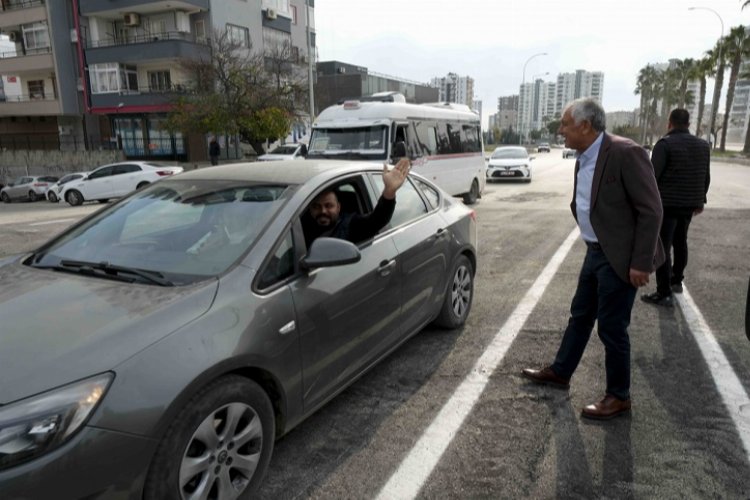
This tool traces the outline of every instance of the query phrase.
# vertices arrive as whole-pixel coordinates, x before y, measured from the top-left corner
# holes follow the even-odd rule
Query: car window
[[[53,183],[58,181],[58,178],[53,176],[46,176],[44,177],[40,177],[37,179],[41,182],[48,182]]]
[[[502,148],[494,151],[491,157],[493,159],[526,159],[528,155],[527,151],[523,148]]]
[[[393,228],[409,222],[427,213],[427,209],[421,197],[414,186],[407,180],[397,192],[395,210],[390,223],[385,229]],[[382,192],[384,185],[381,174],[376,174],[372,176],[378,192]]]
[[[90,174],[88,178],[90,179],[94,179],[106,177],[112,175],[113,168],[112,166],[108,166],[106,167],[102,167],[96,170]]]
[[[421,191],[430,204],[431,208],[437,208],[439,205],[439,201],[440,199],[438,191],[431,186],[422,181],[418,179],[414,179],[415,184]]]
[[[137,165],[133,164],[121,164],[115,166],[113,175],[119,175],[129,173],[137,172],[141,171],[141,167]]]
[[[33,180],[33,178],[29,177],[23,177],[16,183],[19,184],[27,184],[32,182]]]
[[[273,252],[271,257],[261,272],[261,277],[258,284],[259,289],[265,289],[291,276],[294,272],[294,242],[291,230],[287,229],[285,236],[281,240]]]
[[[79,179],[83,177],[81,174],[69,174],[60,179],[59,184],[65,184],[74,180],[75,180]]]

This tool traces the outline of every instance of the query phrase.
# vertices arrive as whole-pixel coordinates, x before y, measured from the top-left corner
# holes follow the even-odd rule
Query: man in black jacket
[[[313,228],[306,228],[305,233],[308,247],[316,237],[324,236],[345,239],[351,242],[356,243],[373,237],[385,226],[389,223],[394,212],[396,203],[396,192],[403,184],[409,172],[411,165],[408,158],[403,158],[391,169],[384,165],[383,175],[384,189],[373,211],[366,215],[350,213],[341,213],[341,205],[334,190],[326,190],[319,194],[312,202],[309,207],[309,214],[314,223]]]
[[[654,293],[642,295],[641,299],[645,302],[670,308],[673,304],[672,292],[681,293],[684,270],[688,260],[687,232],[693,215],[700,214],[703,210],[710,181],[710,147],[706,141],[692,135],[689,131],[689,113],[684,109],[677,108],[670,113],[667,135],[660,139],[654,147],[651,159],[653,164],[663,206],[664,214],[660,235],[665,251],[667,259],[656,271],[657,289]],[[674,252],[674,261],[670,256],[670,247]]]

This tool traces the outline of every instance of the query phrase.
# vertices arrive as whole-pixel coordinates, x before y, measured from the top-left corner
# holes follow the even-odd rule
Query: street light
[[[524,135],[523,130],[521,130],[521,110],[522,106],[521,97],[521,92],[523,90],[525,83],[525,73],[527,64],[533,59],[540,56],[549,55],[545,52],[541,53],[538,53],[531,56],[527,59],[523,66],[522,83],[519,93],[519,98],[518,115],[517,119],[518,127],[517,126],[520,136],[520,141],[523,145]]]
[[[719,13],[713,9],[701,6],[693,6],[688,8],[689,11],[700,10],[706,10],[712,12],[719,19],[721,26],[721,36],[718,43],[717,64],[717,80],[720,67],[721,67],[722,49],[723,44],[722,43],[724,36],[724,25],[723,20]],[[718,109],[718,101],[720,97],[721,88],[715,85],[714,94],[712,101],[711,120],[709,132],[709,141],[711,141],[713,137],[714,119],[712,118],[717,115],[713,112]],[[696,134],[700,132],[696,130]]]

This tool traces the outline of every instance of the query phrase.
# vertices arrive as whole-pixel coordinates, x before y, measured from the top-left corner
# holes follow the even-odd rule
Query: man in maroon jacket
[[[565,146],[577,150],[574,191],[571,208],[587,248],[576,291],[571,306],[571,315],[554,363],[542,369],[524,369],[523,375],[535,382],[568,389],[571,378],[582,356],[594,325],[598,322],[598,334],[605,347],[606,393],[602,400],[583,408],[582,417],[598,419],[608,419],[630,411],[630,343],[627,329],[637,288],[649,283],[649,276],[664,260],[659,234],[662,217],[662,207],[652,165],[645,150],[630,140],[605,133],[605,112],[596,100],[588,98],[575,100],[565,110],[558,133],[565,137]]]

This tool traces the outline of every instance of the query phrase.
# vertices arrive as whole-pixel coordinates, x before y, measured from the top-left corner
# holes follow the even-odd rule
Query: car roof
[[[514,150],[522,150],[526,152],[526,148],[521,146],[498,146],[500,147],[496,147],[494,151],[505,150],[513,149]]]
[[[197,169],[179,175],[178,179],[225,180],[232,180],[292,184],[302,184],[317,176],[322,175],[329,177],[351,173],[382,169],[382,166],[373,163],[335,160],[284,160],[272,162],[250,162],[230,164]]]

